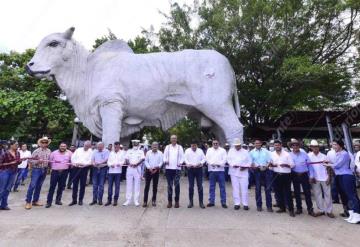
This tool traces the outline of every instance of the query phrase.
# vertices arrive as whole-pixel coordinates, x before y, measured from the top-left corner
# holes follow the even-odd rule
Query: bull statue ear
[[[74,27],[70,27],[69,29],[64,32],[64,34],[63,34],[65,39],[69,39],[69,40],[71,39],[73,34],[75,30],[75,29]]]

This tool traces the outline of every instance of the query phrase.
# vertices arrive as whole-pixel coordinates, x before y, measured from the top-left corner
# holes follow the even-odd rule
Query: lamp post
[[[78,117],[75,117],[74,120],[74,124],[73,133],[72,140],[71,144],[76,146],[77,145],[77,141],[78,131],[80,120]]]

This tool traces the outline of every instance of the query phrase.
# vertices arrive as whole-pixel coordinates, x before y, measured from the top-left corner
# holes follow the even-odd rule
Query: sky
[[[159,12],[169,13],[170,3],[176,0],[0,0],[0,52],[6,52],[13,50],[21,52],[29,48],[35,48],[43,37],[54,32],[61,32],[74,25],[75,29],[74,38],[90,50],[94,43],[95,39],[107,34],[109,29],[119,38],[126,40],[133,38],[140,34],[143,28],[149,29],[152,24],[156,31],[165,20],[165,19]],[[179,3],[192,3],[194,0],[178,0]]]

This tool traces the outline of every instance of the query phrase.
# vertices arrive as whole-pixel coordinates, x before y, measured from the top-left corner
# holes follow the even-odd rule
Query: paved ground
[[[162,178],[159,182],[159,194],[158,206],[154,208],[150,207],[146,209],[132,206],[125,207],[121,206],[114,207],[94,206],[90,207],[87,203],[91,201],[91,187],[88,186],[85,199],[86,205],[82,206],[54,206],[50,209],[40,208],[34,208],[28,211],[24,209],[24,197],[26,189],[23,185],[21,191],[10,195],[10,203],[11,211],[0,211],[0,246],[37,246],[147,246],[242,246],[305,246],[356,246],[360,241],[360,225],[353,225],[346,223],[340,216],[333,220],[327,217],[313,218],[304,214],[291,219],[287,214],[281,214],[262,212],[257,212],[255,208],[254,189],[250,190],[250,211],[239,210],[235,212],[231,199],[231,185],[227,184],[228,200],[229,209],[223,209],[218,205],[214,208],[201,209],[197,207],[187,210],[187,179],[183,177],[181,187],[181,207],[177,209],[166,209],[166,181]],[[71,192],[67,189],[64,193],[63,202],[67,205],[71,200]],[[41,197],[44,202],[48,187],[48,176]],[[125,187],[124,182],[121,182],[121,201],[123,203]],[[341,210],[340,205],[335,205],[335,212],[337,216]],[[205,181],[205,199],[208,194],[208,181]]]

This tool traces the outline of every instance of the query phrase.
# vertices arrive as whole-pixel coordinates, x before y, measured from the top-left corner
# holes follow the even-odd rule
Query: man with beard
[[[57,191],[55,203],[57,205],[62,205],[61,199],[63,190],[65,189],[66,183],[69,167],[71,163],[71,155],[72,155],[71,151],[67,150],[67,144],[64,142],[60,142],[59,149],[51,153],[50,158],[50,166],[51,170],[50,185],[49,192],[48,192],[46,208],[50,208],[52,204],[53,199],[53,195],[57,186]]]

